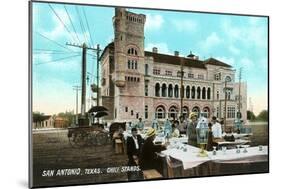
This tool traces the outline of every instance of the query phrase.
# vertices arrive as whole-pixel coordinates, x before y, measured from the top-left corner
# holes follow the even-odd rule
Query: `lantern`
[[[200,117],[196,128],[197,142],[199,145],[200,146],[200,150],[198,156],[202,157],[206,157],[208,156],[206,150],[205,151],[208,141],[208,131],[209,133],[208,123],[207,119],[204,117]]]

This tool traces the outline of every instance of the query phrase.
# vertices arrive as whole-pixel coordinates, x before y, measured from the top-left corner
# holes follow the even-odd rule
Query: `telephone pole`
[[[183,98],[184,94],[183,81],[184,72],[183,71],[183,60],[184,59],[180,58],[181,70],[181,83],[180,98],[180,116],[183,116]]]
[[[80,86],[73,86],[73,90],[77,91],[76,92],[76,122],[74,123],[78,124],[78,91],[82,89],[81,88]]]
[[[238,101],[238,118],[241,119],[241,73],[242,75],[241,71],[242,73],[242,68],[240,68],[239,73],[239,89],[237,90],[239,90],[238,94],[239,92]]]
[[[85,112],[86,106],[86,74],[87,70],[86,65],[86,58],[87,50],[92,50],[97,52],[97,79],[99,80],[99,63],[100,59],[99,55],[101,50],[98,43],[97,48],[87,47],[88,46],[84,43],[81,45],[74,44],[70,43],[66,43],[66,45],[75,47],[82,48],[82,74],[81,82],[82,86],[81,99],[81,115],[84,116],[86,111]],[[98,103],[99,94],[99,90],[97,90],[97,105]],[[96,85],[99,85],[99,81],[98,80]],[[98,87],[100,86],[96,86]]]
[[[225,96],[224,111],[224,133],[226,130],[226,119],[227,115],[226,117],[227,113],[227,80],[225,80]]]
[[[97,55],[97,106],[99,106],[99,95],[100,97],[99,88],[99,68],[100,54],[101,49],[100,48],[99,44],[98,43],[96,51]]]

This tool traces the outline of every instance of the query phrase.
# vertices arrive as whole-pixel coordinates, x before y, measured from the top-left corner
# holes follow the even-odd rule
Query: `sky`
[[[266,17],[243,16],[219,14],[213,14],[189,12],[183,12],[137,9],[129,9],[129,11],[146,14],[145,33],[145,50],[151,51],[152,47],[158,47],[158,52],[166,54],[172,54],[175,50],[179,51],[181,56],[186,56],[191,52],[203,60],[212,57],[222,61],[233,66],[237,71],[242,67],[242,81],[247,83],[248,89],[247,93],[253,104],[253,110],[256,115],[262,110],[267,109],[268,73],[268,29],[267,27],[268,21]],[[113,31],[112,18],[114,14],[114,8],[108,7],[86,6],[80,6],[64,4],[57,4],[39,3],[33,2],[33,78],[33,111],[38,111],[48,114],[54,114],[67,111],[75,111],[75,105],[76,93],[73,89],[73,86],[80,85],[81,77],[81,48],[68,46],[65,43],[71,43],[80,44],[84,42],[89,46],[94,47],[98,44],[103,48],[113,39]],[[96,60],[93,52],[88,49],[87,62],[87,70],[90,82],[96,82]],[[91,94],[87,92],[87,99]],[[236,80],[238,82],[238,73],[237,75]]]

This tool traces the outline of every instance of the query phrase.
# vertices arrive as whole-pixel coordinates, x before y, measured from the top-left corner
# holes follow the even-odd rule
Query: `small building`
[[[68,119],[66,118],[60,117],[58,116],[54,118],[54,128],[67,128],[69,125],[70,124]]]
[[[53,128],[54,126],[54,121],[53,116],[49,115],[42,115],[40,118],[40,120],[36,122],[33,122],[32,127],[33,129],[46,128]]]

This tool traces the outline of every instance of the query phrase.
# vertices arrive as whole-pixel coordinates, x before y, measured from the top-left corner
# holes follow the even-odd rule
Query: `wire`
[[[94,45],[94,43],[93,42],[91,33],[92,33],[89,26],[86,14],[85,13],[84,8],[82,8],[82,11],[84,15],[86,21],[86,25],[88,29],[90,36],[90,40],[92,44],[93,47]]]
[[[73,41],[73,39],[74,39],[70,31],[66,25],[65,25],[63,21],[53,8],[49,2],[48,4],[50,8],[59,20],[63,25],[71,37]]]
[[[52,40],[49,38],[45,36],[37,31],[34,32],[36,33],[42,37],[50,41],[63,48],[68,50],[69,51],[76,52],[68,48],[53,40]]]
[[[69,14],[65,5],[64,4],[64,8],[67,14],[72,26],[75,33],[77,39],[79,43],[80,45],[81,43],[81,42],[79,38],[73,23],[71,18]]]
[[[75,8],[77,13],[80,24],[81,30],[84,36],[85,42],[88,43],[85,33],[85,29],[82,21],[80,15],[77,5]]]
[[[57,50],[43,49],[33,49],[33,51],[39,51],[52,52],[65,52],[69,53],[70,52]]]
[[[39,52],[32,52],[35,54],[55,54],[59,55],[60,53],[60,55],[64,54],[68,54],[71,52],[54,52],[48,51],[50,52],[46,51],[48,52],[41,51],[37,51]],[[72,52],[75,54],[81,53],[79,52]]]
[[[67,59],[77,57],[81,55],[73,55],[75,56],[70,56],[58,59],[53,60],[51,61],[40,63],[34,64],[36,65],[40,65],[50,63],[57,62],[58,61]]]

